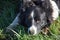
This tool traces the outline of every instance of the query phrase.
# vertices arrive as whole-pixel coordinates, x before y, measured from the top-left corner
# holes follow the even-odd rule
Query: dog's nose
[[[29,29],[28,27],[28,33],[33,35],[37,34],[37,27],[34,25],[32,25],[32,27],[31,25]]]
[[[29,34],[33,35],[34,34],[34,30],[29,30]]]

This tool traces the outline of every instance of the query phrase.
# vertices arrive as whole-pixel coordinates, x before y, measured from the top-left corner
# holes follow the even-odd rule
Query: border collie
[[[44,30],[44,34],[48,34],[47,33],[48,28],[52,22],[58,18],[59,13],[59,9],[56,3],[54,2],[56,1],[50,0],[24,0],[26,1],[23,0],[22,7],[21,6],[20,10],[21,8],[20,13],[18,13],[16,17],[12,23],[6,28],[8,29],[12,29],[18,25],[24,25],[22,26],[27,27],[28,33],[34,35],[40,33],[43,28]]]

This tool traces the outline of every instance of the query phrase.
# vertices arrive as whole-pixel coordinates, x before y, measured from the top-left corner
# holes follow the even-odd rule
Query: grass
[[[55,20],[55,22],[51,24],[50,29],[50,31],[51,35],[44,35],[40,33],[40,34],[34,36],[32,35],[28,35],[24,30],[23,26],[19,25],[21,26],[17,26],[16,30],[18,30],[18,32],[17,32],[13,30],[10,31],[14,32],[14,36],[13,37],[9,34],[3,34],[4,27],[5,29],[14,19],[16,15],[15,16],[16,12],[15,14],[16,8],[15,10],[16,6],[16,2],[15,4],[16,1],[12,2],[12,0],[8,0],[10,1],[6,0],[4,1],[0,0],[0,40],[60,40],[60,16],[57,20],[56,22]]]

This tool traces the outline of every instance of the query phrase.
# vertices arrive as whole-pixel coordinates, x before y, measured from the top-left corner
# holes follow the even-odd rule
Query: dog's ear
[[[36,5],[37,5],[44,8],[44,9],[48,9],[50,6],[51,5],[49,0],[32,0],[35,4]]]
[[[41,0],[42,7],[44,7],[46,9],[50,8],[50,4],[51,5],[49,0]]]

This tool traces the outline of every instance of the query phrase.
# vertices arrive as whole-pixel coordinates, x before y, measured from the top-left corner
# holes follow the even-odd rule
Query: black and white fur
[[[52,21],[56,20],[58,18],[58,15],[59,15],[59,9],[56,3],[55,3],[55,1],[52,0],[33,0],[33,1],[32,0],[25,0],[23,6],[22,6],[22,11],[20,11],[20,13],[17,14],[16,18],[14,20],[7,28],[8,30],[9,28],[13,28],[20,24],[20,25],[26,26],[27,27],[28,33],[32,34],[33,35],[40,33],[42,28],[50,26],[51,23],[52,23]],[[31,2],[33,5],[30,5],[30,3],[29,2]],[[25,4],[26,2],[27,4]],[[32,2],[34,2],[32,3]],[[32,1],[32,2],[31,1]],[[34,3],[34,4],[33,3]],[[46,33],[45,33],[46,34]]]
[[[60,10],[60,0],[52,0],[55,1]]]

